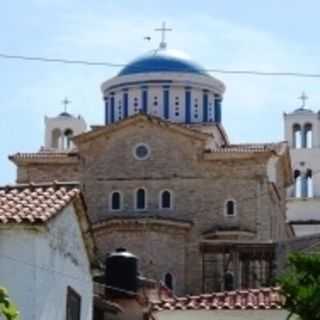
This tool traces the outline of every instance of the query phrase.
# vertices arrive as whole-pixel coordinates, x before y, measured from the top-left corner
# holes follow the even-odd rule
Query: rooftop
[[[283,309],[284,299],[280,292],[280,288],[276,287],[274,288],[267,288],[242,290],[226,292],[205,294],[194,296],[180,297],[182,298],[175,297],[171,299],[165,299],[153,303],[153,310],[156,312],[168,310],[174,311],[175,310],[255,310],[260,309],[264,310],[277,309]]]
[[[177,50],[160,49],[152,50],[152,51],[134,60],[128,64],[120,71],[118,75],[121,76],[141,73],[160,72],[176,72],[189,73],[201,75],[208,75],[208,73],[199,65],[191,60],[186,54],[182,52]]]
[[[77,187],[77,183],[53,183],[49,184],[24,184],[0,187],[0,224],[19,223],[28,223],[33,224],[46,222],[61,211],[76,197],[80,195],[80,191]]]

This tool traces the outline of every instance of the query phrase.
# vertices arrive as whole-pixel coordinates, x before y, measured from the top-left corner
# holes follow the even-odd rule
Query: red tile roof
[[[0,187],[0,224],[15,223],[38,223],[45,222],[57,214],[71,202],[75,197],[80,195],[80,190],[77,188],[75,183],[53,183],[49,185],[39,184],[16,185],[12,186]]]
[[[178,297],[170,299],[164,299],[153,303],[153,311],[176,310],[217,310],[221,309],[232,310],[265,309],[263,310],[274,309],[282,309],[284,299],[280,292],[280,288],[262,288],[260,289],[256,289],[242,290],[218,293],[204,294],[196,296]]]
[[[272,151],[279,152],[283,146],[284,143],[280,142],[281,143],[276,143],[256,144],[231,144],[211,150],[211,151],[208,152],[218,153],[239,152],[268,152]]]
[[[15,163],[19,162],[28,161],[28,162],[33,161],[38,161],[36,162],[43,161],[56,161],[60,160],[65,161],[77,161],[78,159],[78,152],[75,150],[67,152],[42,151],[31,153],[18,153],[9,156],[9,160],[10,160]]]

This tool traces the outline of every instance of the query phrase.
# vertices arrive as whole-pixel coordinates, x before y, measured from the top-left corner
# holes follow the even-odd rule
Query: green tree
[[[16,308],[14,304],[11,301],[9,297],[6,289],[0,287],[0,318],[4,316],[6,320],[19,320],[19,313]]]
[[[289,319],[293,316],[297,316],[302,320],[320,320],[320,254],[312,254],[296,253],[289,256],[289,262],[287,271],[279,280],[281,286],[285,297],[286,298],[285,307],[290,313],[287,319]]]

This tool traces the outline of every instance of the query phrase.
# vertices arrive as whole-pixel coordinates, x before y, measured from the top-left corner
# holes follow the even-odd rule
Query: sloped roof
[[[224,153],[233,152],[268,152],[273,151],[279,153],[283,147],[284,142],[279,142],[281,143],[266,143],[246,144],[231,144],[217,148],[210,151],[213,152],[220,152],[218,153],[226,152]]]
[[[41,223],[47,221],[61,211],[76,197],[80,196],[80,191],[74,184],[57,184],[44,185],[38,184],[14,185],[12,186],[0,187],[0,224],[15,223]]]
[[[78,182],[54,182],[47,184],[43,183],[33,184],[19,184],[0,187],[0,225],[20,225],[27,224],[34,225],[45,224],[60,213],[65,208],[72,203],[74,207],[78,220],[87,252],[92,265],[96,263],[95,256],[96,248],[89,219],[86,210],[86,205],[82,196],[81,192],[78,187]]]
[[[158,312],[168,310],[174,311],[177,310],[248,310],[255,310],[259,309],[263,310],[278,309],[283,309],[284,298],[281,294],[279,286],[275,288],[267,288],[255,289],[241,290],[226,292],[205,294],[194,296],[181,297],[181,298],[176,297],[171,299],[166,299],[159,301],[153,302],[152,306],[153,312]]]
[[[68,152],[52,151],[42,151],[42,150],[38,152],[28,153],[17,153],[9,156],[9,160],[16,164],[18,163],[25,162],[43,162],[41,161],[59,163],[57,162],[61,161],[64,163],[68,162],[72,162],[73,163],[78,161],[78,151],[74,150]]]

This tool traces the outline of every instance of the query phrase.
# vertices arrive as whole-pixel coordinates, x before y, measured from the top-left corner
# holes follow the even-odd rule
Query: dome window
[[[148,145],[141,143],[135,146],[133,151],[134,157],[138,160],[145,160],[149,158],[151,153],[150,148]]]

